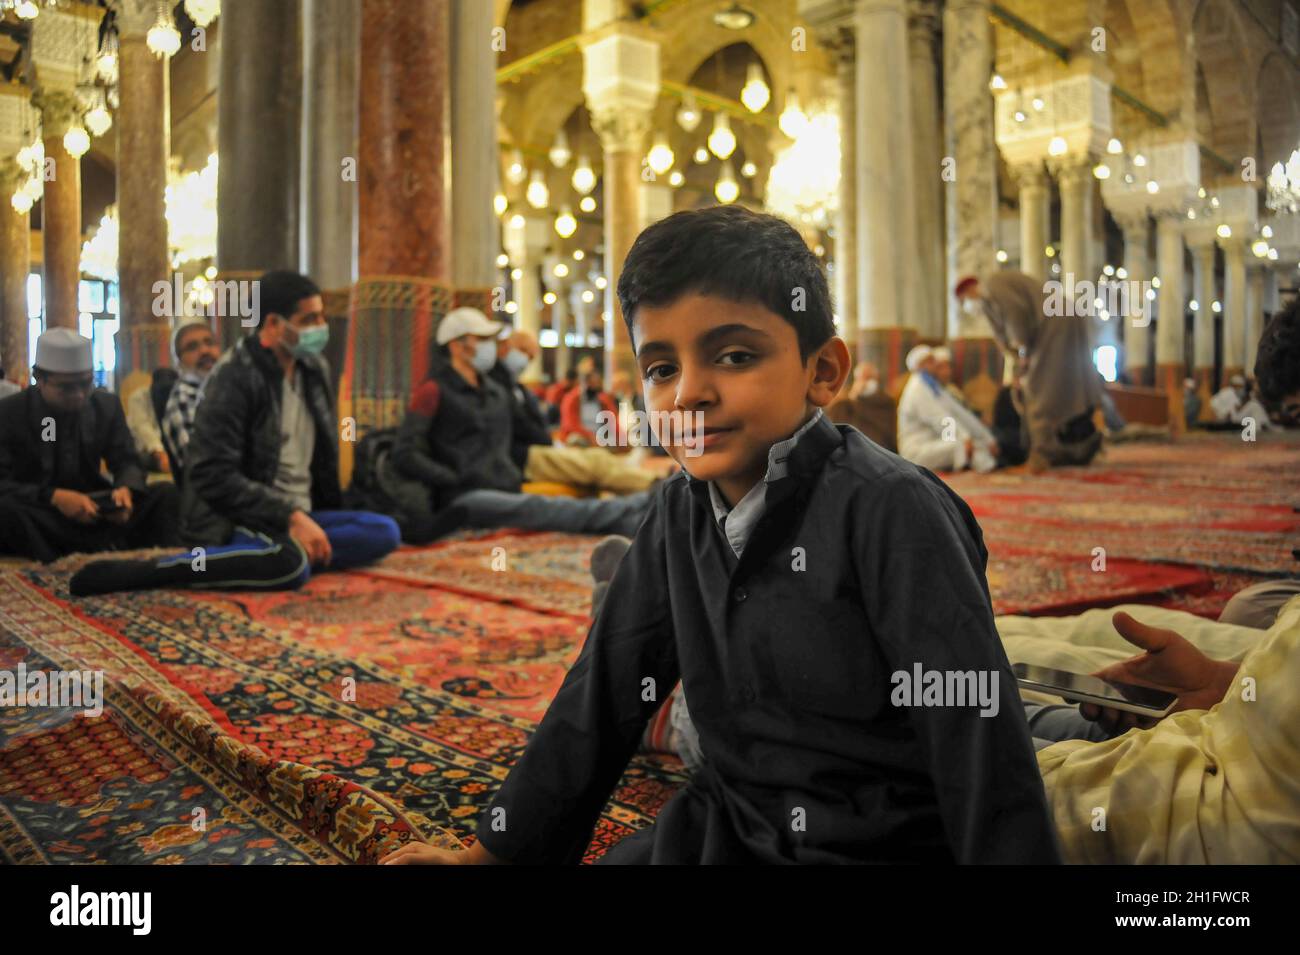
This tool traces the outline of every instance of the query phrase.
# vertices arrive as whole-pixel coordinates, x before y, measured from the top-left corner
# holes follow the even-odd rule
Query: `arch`
[[[1259,142],[1259,175],[1263,178],[1272,164],[1280,161],[1285,163],[1292,151],[1300,146],[1300,75],[1281,53],[1275,51],[1266,57],[1261,64],[1256,84],[1258,106]]]
[[[1205,103],[1208,108],[1208,123],[1198,107],[1197,126],[1208,131],[1208,139],[1203,141],[1234,163],[1241,157],[1252,154],[1256,138],[1256,95],[1249,68],[1243,69],[1243,62],[1249,56],[1237,10],[1224,0],[1201,0],[1193,19],[1193,37],[1197,64],[1204,76]]]

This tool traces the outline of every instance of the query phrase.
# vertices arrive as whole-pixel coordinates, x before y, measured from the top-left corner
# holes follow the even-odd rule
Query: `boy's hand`
[[[110,522],[120,525],[128,523],[133,510],[133,499],[131,490],[124,486],[113,489],[112,500],[118,509],[108,513],[104,518]]]
[[[1106,667],[1093,674],[1099,678],[1148,687],[1175,694],[1178,700],[1172,712],[1195,709],[1209,709],[1223,698],[1237,671],[1237,664],[1213,660],[1176,632],[1142,624],[1125,612],[1117,612],[1113,617],[1114,626],[1121,636],[1147,652]],[[1135,726],[1146,727],[1154,725],[1155,720],[1132,713],[1092,704],[1081,704],[1080,711],[1085,718],[1100,722],[1112,731],[1122,731]]]
[[[453,851],[441,849],[422,843],[409,843],[379,860],[379,865],[460,865],[469,863],[468,851]]]
[[[299,510],[292,513],[289,524],[289,532],[292,538],[298,542],[306,552],[312,567],[327,567],[332,557],[332,549],[327,536],[323,530],[306,512]]]
[[[65,517],[80,524],[91,524],[100,517],[98,505],[87,495],[70,489],[57,489],[52,493],[51,504]]]

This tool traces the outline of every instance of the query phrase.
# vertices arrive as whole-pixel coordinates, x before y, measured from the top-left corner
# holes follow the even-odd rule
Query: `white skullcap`
[[[945,346],[940,346],[932,349],[932,357],[939,362],[950,362],[952,359],[951,351]]]
[[[925,361],[932,357],[933,351],[930,346],[922,344],[914,347],[908,354],[906,358],[906,366],[909,372],[916,372]]]
[[[92,355],[92,341],[82,336],[72,329],[60,327],[45,331],[38,338],[34,365],[46,372],[63,373],[85,373],[93,370]]]

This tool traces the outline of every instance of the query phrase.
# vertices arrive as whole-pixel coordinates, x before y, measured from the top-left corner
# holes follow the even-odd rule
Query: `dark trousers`
[[[0,499],[0,552],[31,558],[48,563],[70,553],[88,553],[149,547],[178,545],[178,495],[175,485],[160,483],[132,493],[133,505],[131,516],[124,525],[102,519],[90,524],[82,524],[69,520],[52,505],[35,505]]]

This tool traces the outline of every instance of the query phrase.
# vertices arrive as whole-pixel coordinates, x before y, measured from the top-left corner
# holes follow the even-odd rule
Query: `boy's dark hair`
[[[801,361],[835,335],[830,294],[820,263],[796,230],[782,219],[734,205],[679,212],[648,227],[639,235],[626,258],[618,282],[618,298],[630,334],[638,306],[663,307],[690,293],[712,295],[738,302],[757,303],[785,319],[796,329]]]
[[[277,314],[286,320],[293,315],[299,302],[305,298],[322,294],[320,289],[309,277],[290,270],[275,270],[264,273],[259,279],[259,299],[260,311],[258,328],[262,327],[268,314]]]
[[[1295,295],[1284,309],[1273,316],[1263,332],[1258,347],[1254,375],[1261,394],[1267,403],[1276,404],[1286,397],[1300,391],[1300,295]]]

